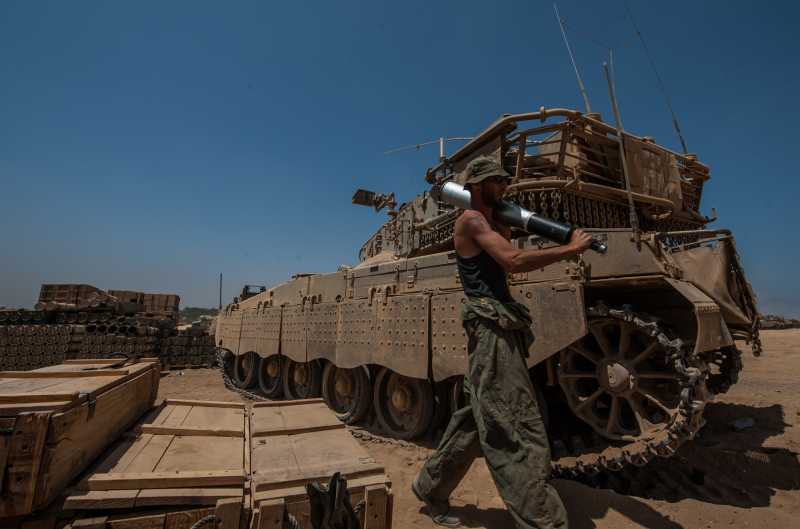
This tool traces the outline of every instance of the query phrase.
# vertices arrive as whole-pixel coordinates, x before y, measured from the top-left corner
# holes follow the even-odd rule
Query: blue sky
[[[503,112],[525,112],[543,106],[580,108],[581,100],[549,1],[485,2],[212,2],[195,0],[183,2],[0,2],[0,256],[0,306],[31,306],[42,282],[87,282],[100,287],[177,292],[185,305],[216,305],[218,272],[224,272],[227,299],[244,283],[274,284],[295,272],[325,272],[356,261],[357,249],[385,218],[349,202],[355,187],[395,192],[402,201],[425,189],[424,169],[436,161],[436,148],[384,156],[384,150],[447,135],[475,135]],[[713,169],[702,212],[716,206],[720,219],[714,226],[733,228],[747,270],[766,311],[800,316],[798,221],[793,209],[800,193],[795,160],[798,114],[798,4],[790,2],[629,2],[667,86],[690,148]],[[614,46],[619,101],[626,129],[677,149],[667,109],[620,1],[601,2],[559,1],[594,108],[611,118],[601,67],[608,46]]]

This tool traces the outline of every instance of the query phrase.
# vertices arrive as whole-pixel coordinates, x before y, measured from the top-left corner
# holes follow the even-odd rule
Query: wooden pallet
[[[64,509],[79,511],[79,519],[72,523],[72,528],[89,527],[100,529],[187,529],[202,517],[214,514],[223,519],[218,528],[231,529],[240,527],[249,472],[249,425],[245,404],[237,403],[182,400],[167,400],[142,423],[133,428],[125,438],[93,468],[91,472],[65,501]]]
[[[4,478],[0,485],[0,518],[26,515],[47,505],[112,442],[153,406],[158,388],[161,367],[156,359],[147,359],[128,365],[116,360],[74,360],[32,371],[0,371],[0,465]]]
[[[326,484],[333,473],[340,472],[346,477],[354,505],[365,499],[365,507],[362,517],[363,529],[391,529],[392,500],[391,483],[383,467],[368,455],[321,399],[254,403],[250,420],[252,460],[251,498],[253,515],[250,529],[280,529],[284,511],[294,515],[302,529],[312,529],[309,517],[309,504],[305,488],[306,483],[318,481]]]
[[[319,398],[302,401],[256,403],[248,413],[245,404],[178,400],[167,400],[145,423],[138,426],[95,467],[65,502],[64,508],[77,512],[71,529],[188,529],[201,518],[214,514],[222,520],[217,527],[223,529],[281,529],[285,510],[295,516],[303,529],[311,529],[305,484],[312,481],[326,482],[337,470],[347,477],[354,504],[366,498],[366,506],[362,518],[364,529],[385,529],[391,527],[392,498],[390,484],[383,467],[371,459]]]

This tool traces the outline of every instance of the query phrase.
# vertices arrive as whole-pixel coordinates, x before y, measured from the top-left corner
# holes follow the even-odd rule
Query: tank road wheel
[[[657,335],[631,321],[609,317],[590,319],[589,334],[561,352],[558,376],[560,385],[566,395],[571,410],[604,438],[617,441],[634,441],[651,438],[668,427],[678,413],[680,405],[681,387],[679,374],[673,369],[673,363],[666,361],[667,350],[659,339],[664,337],[663,332]]]
[[[372,388],[367,370],[361,367],[351,369],[339,368],[330,362],[324,369],[322,379],[322,396],[326,403],[337,415],[340,420],[347,424],[356,423],[364,417],[368,411],[371,404]]]
[[[283,384],[282,375],[284,359],[281,355],[275,354],[266,358],[262,358],[258,369],[258,384],[261,391],[266,397],[273,399],[279,399],[283,394]]]
[[[287,399],[295,400],[319,397],[321,384],[321,367],[319,362],[313,361],[304,363],[293,361],[285,357],[283,364],[283,370],[282,374],[284,394]]]
[[[402,376],[386,368],[382,368],[376,379],[373,394],[373,401],[377,418],[381,426],[392,436],[406,440],[418,437],[426,431],[431,423],[434,409],[434,396],[429,381]]]
[[[256,382],[259,358],[254,352],[249,352],[244,354],[235,356],[233,368],[233,380],[237,387],[244,389],[252,387]]]

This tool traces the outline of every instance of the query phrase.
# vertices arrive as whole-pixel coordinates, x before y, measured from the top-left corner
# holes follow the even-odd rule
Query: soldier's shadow
[[[683,526],[671,520],[637,498],[620,495],[608,490],[597,490],[575,482],[563,480],[554,480],[553,484],[558,491],[567,509],[570,529],[593,529],[597,527],[596,520],[609,519],[611,524],[615,524],[614,517],[623,517],[643,527],[654,529],[683,529]],[[450,511],[460,517],[465,527],[496,529],[515,527],[513,519],[505,509],[495,508],[483,508],[472,505],[467,505],[459,507],[453,506]],[[610,526],[606,522],[603,526]]]

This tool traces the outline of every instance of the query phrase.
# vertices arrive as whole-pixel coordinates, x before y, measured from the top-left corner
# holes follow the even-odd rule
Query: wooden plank
[[[253,437],[252,472],[255,490],[264,490],[287,487],[293,484],[302,484],[311,480],[327,479],[336,471],[341,472],[349,478],[385,472],[383,466],[379,464],[344,430],[330,430],[318,432],[279,436]]]
[[[330,430],[338,430],[346,428],[345,424],[338,422],[337,418],[337,423],[333,424],[299,427],[288,428],[269,430],[258,430],[253,433],[253,436],[262,437],[266,437],[276,435],[293,435],[297,434],[318,432]]]
[[[163,401],[158,407],[152,410],[151,414],[148,415],[148,423],[155,424],[164,424],[164,422],[172,413],[178,406],[168,405]]]
[[[279,489],[289,488],[313,481],[326,481],[336,472],[340,472],[349,479],[371,476],[383,476],[385,471],[384,467],[378,463],[362,465],[357,463],[348,465],[331,465],[298,473],[287,473],[282,469],[271,471],[263,471],[254,477],[252,489],[257,492]]]
[[[253,482],[269,480],[276,481],[286,481],[299,474],[300,470],[289,436],[278,436],[266,438],[252,438],[251,443],[251,474]],[[275,472],[280,472],[280,476],[275,476]],[[264,480],[260,477],[264,474]]]
[[[121,452],[114,451],[101,462],[98,467],[93,469],[93,473],[100,472],[125,472],[138,455],[143,451],[150,442],[153,436],[151,435],[142,435],[136,437],[127,444],[122,444],[120,448]]]
[[[281,406],[285,406],[302,405],[312,403],[324,403],[324,400],[320,398],[311,398],[309,399],[285,400],[256,402],[251,405],[255,408],[270,407]]]
[[[190,529],[196,522],[205,517],[214,514],[214,509],[204,509],[200,510],[170,512],[166,513],[165,520],[164,529]],[[209,529],[214,526],[210,524],[200,529]]]
[[[120,362],[120,359],[67,359],[63,361],[62,360],[62,364],[70,364],[74,365],[93,364],[100,365],[115,364]],[[147,359],[141,359],[142,361]]]
[[[284,487],[258,491],[253,495],[253,503],[258,504],[263,501],[281,498],[288,502],[308,497],[305,487],[306,482],[301,483],[297,483],[289,484]],[[392,482],[387,475],[382,473],[378,473],[361,477],[347,477],[348,490],[353,494],[363,490],[367,486],[379,485],[390,487]],[[316,481],[327,481],[325,479]]]
[[[259,515],[259,522],[257,527],[253,529],[282,529],[285,507],[284,499],[274,499],[265,501],[260,504],[258,509]]]
[[[127,376],[130,372],[126,369],[100,369],[96,370],[74,371],[41,371],[37,370],[29,371],[0,371],[0,378],[55,378],[87,378],[96,377],[119,376]]]
[[[71,492],[83,491],[88,490],[88,486],[86,480],[91,473],[100,472],[108,472],[115,468],[124,457],[128,454],[130,449],[135,446],[137,439],[127,439],[123,437],[118,442],[114,444],[110,450],[105,453],[104,457],[93,464],[82,478],[72,485]]]
[[[57,387],[65,381],[64,379],[0,379],[0,393],[5,394],[34,393],[50,393],[57,392],[61,393],[63,391],[54,391],[53,388]]]
[[[385,485],[373,485],[365,488],[365,499],[366,501],[364,519],[364,529],[387,529],[387,489]]]
[[[244,417],[246,412],[245,409],[207,407],[194,405],[191,409],[181,425],[187,427],[206,428],[210,428],[243,432]]]
[[[142,448],[128,464],[123,468],[114,469],[111,473],[139,473],[152,472],[164,456],[174,438],[173,436],[159,436],[153,435],[147,441]]]
[[[213,488],[185,488],[163,489],[141,489],[135,500],[135,507],[181,505],[216,505],[220,500],[233,499],[241,505],[244,492],[243,487],[215,487]]]
[[[252,454],[252,437],[250,428],[251,412],[246,410],[243,419],[243,427],[245,432],[245,436],[243,446],[243,466],[245,473],[249,476],[252,472],[252,466],[251,462]]]
[[[7,457],[11,446],[11,437],[7,435],[0,435],[0,496],[3,492],[3,481],[2,476],[4,475],[7,461]],[[0,428],[13,432],[15,426],[16,418],[2,418],[0,421]]]
[[[143,515],[132,517],[111,519],[107,522],[110,529],[164,529],[165,525],[165,514],[154,514],[152,515]]]
[[[80,392],[80,399],[73,401],[75,405],[101,393],[109,391],[119,385],[134,379],[154,368],[155,364],[141,362],[128,367],[130,374],[126,376],[102,377],[91,376],[85,377],[74,375],[82,371],[58,371],[66,366],[60,364],[35,371],[19,373],[45,373],[46,378],[0,378],[0,393],[4,394],[29,393],[69,393]],[[55,374],[66,374],[64,378]],[[97,371],[88,371],[88,373],[97,373]],[[4,406],[0,406],[1,413]],[[153,383],[157,385],[157,380]]]
[[[73,393],[47,394],[19,393],[20,394],[0,394],[0,404],[10,403],[14,404],[50,402],[69,401],[76,400],[79,396],[78,392]]]
[[[8,486],[0,500],[0,517],[5,516],[27,514],[33,510],[37,484],[39,480],[42,460],[50,417],[50,413],[31,413],[19,416],[16,420],[14,427],[14,432],[9,445],[6,468],[2,469],[5,473]]]
[[[103,516],[99,517],[94,517],[90,518],[78,519],[74,520],[71,525],[72,529],[105,529],[108,518],[107,516]]]
[[[47,477],[40,485],[40,492],[36,497],[43,505],[61,493],[68,484],[106,449],[111,441],[119,436],[153,404],[158,386],[158,374],[153,363],[135,364],[131,376],[114,378],[110,390],[108,384],[93,391],[97,394],[91,406],[84,404],[53,415],[49,427],[47,442],[51,449],[48,459]],[[72,379],[77,383],[102,380],[103,379]]]
[[[73,401],[52,401],[48,402],[29,403],[17,404],[3,404],[0,408],[0,416],[7,417],[16,416],[23,413],[59,411],[73,403]]]
[[[87,491],[70,495],[65,499],[64,506],[64,510],[93,509],[106,509],[133,508],[139,491],[137,488],[130,490]]]
[[[251,431],[254,436],[276,433],[280,434],[295,433],[317,429],[324,429],[329,426],[339,428],[344,426],[320,399],[307,399],[305,405],[275,406],[254,408],[251,423]]]
[[[242,497],[239,498],[229,498],[221,499],[216,502],[214,513],[219,520],[215,529],[239,529],[242,507]]]
[[[217,471],[165,472],[115,473],[95,474],[88,479],[89,490],[108,490],[139,489],[143,488],[154,489],[196,487],[208,487],[240,485],[244,483],[245,477],[243,470],[229,470],[225,471]]]
[[[143,434],[166,435],[195,436],[228,437],[244,437],[244,431],[229,430],[210,428],[195,428],[180,426],[165,426],[153,424],[144,424],[138,428]]]
[[[193,406],[187,406],[179,405],[177,406],[169,405],[165,408],[170,414],[159,424],[166,426],[181,426],[191,410]]]
[[[235,470],[243,472],[243,439],[239,437],[232,437],[176,436],[153,471],[158,472],[209,471]]]
[[[166,404],[209,407],[226,408],[237,408],[242,409],[246,408],[246,403],[215,401],[206,401],[183,399],[167,399],[163,402]]]
[[[387,502],[386,525],[386,529],[392,529],[393,525],[394,501],[394,496],[392,491],[390,485],[387,485]]]

